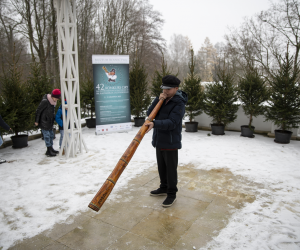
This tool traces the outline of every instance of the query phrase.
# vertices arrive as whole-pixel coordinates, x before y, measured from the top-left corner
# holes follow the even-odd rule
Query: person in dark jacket
[[[55,150],[53,148],[53,141],[54,135],[53,130],[53,126],[55,118],[55,106],[57,102],[58,98],[59,100],[61,96],[61,91],[58,89],[54,89],[51,94],[45,94],[43,98],[36,111],[35,125],[40,127],[42,131],[45,143],[47,148],[46,155],[49,156],[55,156],[59,152]]]
[[[55,120],[59,126],[60,136],[59,144],[59,148],[61,148],[61,146],[64,135],[63,118],[62,110],[62,106],[61,104],[56,114],[55,119]],[[67,112],[68,108],[65,108],[65,117],[67,117]],[[65,101],[65,104],[67,104],[67,101]]]
[[[186,93],[177,89],[179,88],[180,80],[176,77],[172,75],[167,75],[162,78],[162,85],[163,93],[153,101],[147,112],[148,117],[161,98],[163,98],[164,102],[158,112],[154,121],[147,124],[148,128],[147,133],[154,127],[153,134],[152,144],[156,149],[156,153],[160,183],[160,187],[156,190],[151,191],[150,195],[154,196],[167,195],[167,196],[162,205],[164,207],[169,207],[173,205],[176,200],[177,184],[178,149],[182,148],[181,140],[182,126],[182,122],[185,112],[185,108],[188,98]]]
[[[9,124],[8,126],[2,118],[0,114],[0,126],[6,130],[8,130],[6,131],[12,130],[9,126]],[[0,133],[0,147],[3,143],[2,136]],[[7,162],[5,161],[7,160],[1,159],[0,160],[0,164]]]

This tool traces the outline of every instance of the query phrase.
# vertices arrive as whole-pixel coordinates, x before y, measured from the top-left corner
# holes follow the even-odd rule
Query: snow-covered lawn
[[[287,145],[275,144],[273,139],[258,135],[253,139],[240,137],[239,133],[226,131],[226,136],[208,136],[208,131],[200,131],[196,133],[187,133],[183,131],[183,147],[179,152],[179,164],[193,163],[197,168],[207,170],[222,168],[227,168],[234,174],[240,175],[261,184],[260,190],[256,200],[234,214],[229,223],[207,247],[214,249],[300,249],[300,141],[292,141]],[[0,150],[0,156],[11,163],[0,164],[0,248],[6,249],[16,241],[27,237],[31,237],[51,227],[56,223],[65,221],[69,216],[88,210],[87,206],[110,173],[134,137],[138,130],[135,126],[131,132],[100,135],[96,136],[93,129],[83,128],[83,136],[90,152],[68,159],[56,157],[48,158],[44,155],[46,149],[44,143],[41,139],[29,141],[29,147],[22,149],[13,149],[9,147]],[[126,186],[129,180],[156,164],[155,151],[151,144],[152,133],[146,135],[131,161],[119,180],[114,190],[121,189]],[[59,133],[55,141],[54,148],[58,148]],[[112,192],[110,199],[114,196],[116,192]]]

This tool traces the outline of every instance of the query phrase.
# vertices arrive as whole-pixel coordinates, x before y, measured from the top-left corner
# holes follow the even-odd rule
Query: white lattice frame
[[[55,0],[55,5],[57,12],[58,49],[59,55],[60,76],[61,88],[62,112],[63,116],[64,136],[59,154],[61,157],[64,147],[66,157],[74,157],[78,152],[82,154],[82,145],[84,145],[85,150],[88,151],[85,143],[82,137],[81,124],[80,94],[78,71],[78,57],[77,38],[76,15],[76,0]],[[68,108],[67,118],[65,115],[66,108]],[[67,104],[63,101],[67,99]]]

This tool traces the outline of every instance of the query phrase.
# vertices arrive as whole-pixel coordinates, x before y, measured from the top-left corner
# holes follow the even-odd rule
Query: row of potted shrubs
[[[299,69],[298,65],[294,63],[293,57],[289,57],[287,53],[279,69],[273,72],[271,79],[263,78],[259,73],[258,69],[250,66],[248,66],[244,75],[239,80],[237,85],[234,85],[234,72],[225,69],[225,67],[216,69],[215,81],[211,84],[207,86],[205,91],[201,93],[203,98],[202,109],[205,113],[211,117],[214,123],[211,124],[212,134],[220,135],[224,134],[224,130],[227,125],[233,122],[237,118],[236,114],[240,103],[244,111],[245,115],[249,117],[249,124],[241,126],[242,136],[253,138],[255,126],[252,126],[253,118],[263,114],[265,121],[272,121],[279,129],[275,130],[275,142],[284,144],[289,143],[292,135],[291,128],[298,128],[300,124],[300,98]],[[194,111],[187,109],[188,116]]]
[[[14,148],[19,148],[27,146],[28,138],[28,132],[39,129],[34,125],[35,119],[35,112],[37,107],[42,99],[43,95],[47,93],[51,93],[52,87],[49,78],[43,75],[41,65],[37,63],[32,63],[30,72],[28,72],[28,76],[24,76],[23,70],[18,63],[18,55],[13,54],[12,60],[7,67],[7,68],[3,73],[0,79],[1,83],[0,90],[0,105],[1,115],[3,119],[11,128],[14,134],[11,138]],[[2,135],[8,132],[1,128]]]
[[[30,72],[28,72],[28,76],[24,76],[24,70],[18,65],[18,56],[13,54],[12,62],[8,66],[7,70],[2,75],[0,79],[1,84],[0,87],[0,105],[1,115],[3,119],[12,129],[14,135],[11,136],[13,148],[20,148],[28,146],[28,134],[38,130],[39,128],[34,125],[35,119],[35,112],[44,95],[51,92],[54,87],[51,79],[43,74],[41,65],[38,63],[32,63]],[[84,116],[86,113],[86,109],[89,109],[93,119],[94,105],[94,88],[92,80],[87,80],[81,84],[81,104],[84,111]],[[0,127],[2,134],[7,134],[8,132],[4,130]],[[91,122],[95,124],[94,119]],[[60,104],[58,103],[56,110]]]
[[[235,83],[236,73],[225,64],[216,65],[213,78],[213,82],[205,86],[201,86],[201,80],[199,76],[194,73],[194,65],[193,52],[191,49],[191,58],[189,66],[190,72],[184,80],[181,89],[188,94],[188,102],[186,106],[186,114],[190,121],[185,123],[187,132],[196,132],[198,129],[198,123],[194,122],[194,118],[204,112],[212,118],[211,130],[213,135],[223,135],[226,126],[236,120],[239,106],[241,105],[245,113],[249,118],[249,124],[241,126],[242,136],[253,138],[255,126],[252,126],[253,118],[259,115],[264,115],[267,121],[272,121],[279,129],[275,131],[275,142],[280,143],[289,143],[292,135],[291,128],[298,128],[300,121],[300,100],[299,69],[298,65],[294,63],[293,57],[289,57],[287,53],[285,58],[282,59],[281,67],[275,71],[269,78],[264,77],[260,74],[258,69],[250,65],[246,67],[245,74]],[[142,119],[140,125],[144,124]]]
[[[256,67],[247,66],[245,73],[235,84],[235,74],[225,63],[216,65],[212,83],[206,86],[202,86],[200,77],[194,72],[195,64],[193,49],[191,52],[191,59],[189,65],[190,72],[184,80],[180,88],[188,94],[188,102],[186,106],[186,114],[191,122],[186,123],[186,132],[197,131],[198,124],[193,122],[195,117],[204,112],[212,118],[212,135],[224,134],[225,127],[237,118],[236,114],[239,106],[238,101],[249,118],[249,124],[242,127],[242,136],[253,137],[254,127],[252,126],[253,118],[259,115],[264,115],[267,121],[271,121],[281,129],[275,131],[275,141],[281,143],[289,143],[292,133],[287,129],[299,127],[300,121],[300,104],[299,67],[294,62],[293,57],[286,56],[282,61],[281,67],[274,72],[271,79],[263,78]],[[4,119],[11,127],[17,137],[22,132],[27,132],[33,130],[35,110],[41,99],[41,94],[50,93],[51,87],[49,79],[41,74],[41,66],[33,63],[31,74],[27,81],[22,82],[21,71],[15,62],[10,65],[9,69],[2,78],[0,102],[1,114]],[[142,115],[150,105],[151,99],[148,94],[147,75],[143,66],[136,60],[130,73],[130,85],[131,111],[136,117],[136,126],[141,126],[144,122]],[[81,103],[91,108],[91,115],[94,111],[94,90],[93,81],[90,79],[81,85]],[[161,74],[156,70],[156,82],[153,86],[152,95],[158,95],[161,91],[160,87],[162,77],[170,73],[164,70]],[[91,118],[95,127],[95,119]]]

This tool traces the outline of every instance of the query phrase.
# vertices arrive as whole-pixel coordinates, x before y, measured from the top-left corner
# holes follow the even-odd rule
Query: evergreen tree
[[[91,110],[91,118],[93,118],[93,114],[95,111],[94,91],[94,84],[92,80],[93,79],[87,78],[84,79],[86,80],[81,82],[80,97],[81,102],[83,105],[84,106]]]
[[[263,115],[265,111],[265,106],[263,105],[268,99],[269,95],[267,89],[265,85],[265,81],[260,76],[257,69],[251,67],[249,65],[243,78],[239,80],[238,94],[239,98],[242,103],[242,107],[246,115],[249,116],[249,129],[252,125],[253,117],[257,117],[259,115]]]
[[[204,92],[201,85],[201,80],[200,76],[196,75],[194,71],[195,69],[195,63],[194,52],[192,48],[190,51],[191,55],[190,56],[189,68],[190,72],[184,80],[182,88],[183,91],[187,93],[188,97],[188,101],[186,107],[186,113],[189,118],[190,122],[192,122],[193,121],[195,116],[200,115],[203,111],[202,112],[203,106]]]
[[[213,118],[213,122],[219,125],[226,125],[233,122],[237,117],[236,113],[239,105],[235,104],[238,100],[236,92],[238,91],[234,84],[234,72],[227,67],[226,68],[225,61],[223,65],[219,64],[215,66],[215,70],[213,78],[214,82],[206,87],[204,103],[204,112],[208,115]]]
[[[172,73],[168,67],[167,62],[165,62],[164,54],[162,54],[162,58],[161,71],[160,71],[156,69],[154,73],[154,75],[152,79],[151,95],[155,97],[159,96],[162,92],[162,89],[160,88],[162,84],[162,78],[167,75],[171,75]],[[177,77],[177,74],[176,75]]]
[[[1,82],[1,114],[3,118],[6,122],[12,129],[17,136],[21,132],[28,132],[33,128],[35,116],[35,111],[36,107],[34,107],[32,100],[33,95],[30,91],[27,82],[22,82],[22,72],[18,65],[18,60],[14,51],[12,63],[10,63],[7,71],[3,75],[0,80]]]
[[[217,51],[216,49],[208,37],[206,37],[204,42],[198,52],[197,56],[200,73],[200,76],[204,82],[210,82],[213,80],[212,77],[212,73],[215,62],[216,63],[215,59],[217,58]]]
[[[52,85],[50,82],[50,78],[42,74],[42,68],[40,64],[36,62],[35,62],[31,64],[31,70],[30,75],[27,82],[28,84],[29,90],[32,95],[32,99],[33,105],[37,108],[45,94],[50,94],[52,90]]]
[[[131,114],[138,118],[142,116],[145,116],[145,112],[148,108],[151,102],[150,96],[147,92],[147,76],[146,71],[144,65],[143,66],[137,58],[134,63],[132,69],[129,74],[130,90],[130,96]]]
[[[37,108],[45,94],[51,94],[51,93],[53,89],[54,88],[50,78],[42,72],[42,66],[39,62],[34,62],[30,64],[31,72],[29,73],[29,77],[27,81],[29,90],[32,95],[32,101],[35,108]],[[56,106],[55,107],[55,113],[56,113],[61,103],[61,99],[59,99]],[[33,130],[38,130],[39,128],[40,127],[33,126]]]
[[[297,64],[295,67],[293,57],[289,57],[289,53],[287,51],[285,59],[283,59],[279,69],[274,75],[274,79],[270,82],[271,88],[270,98],[268,102],[270,106],[265,113],[266,121],[272,121],[275,125],[279,126],[281,130],[287,130],[293,128],[298,128],[300,123],[300,89],[298,75],[299,77],[299,67]]]

